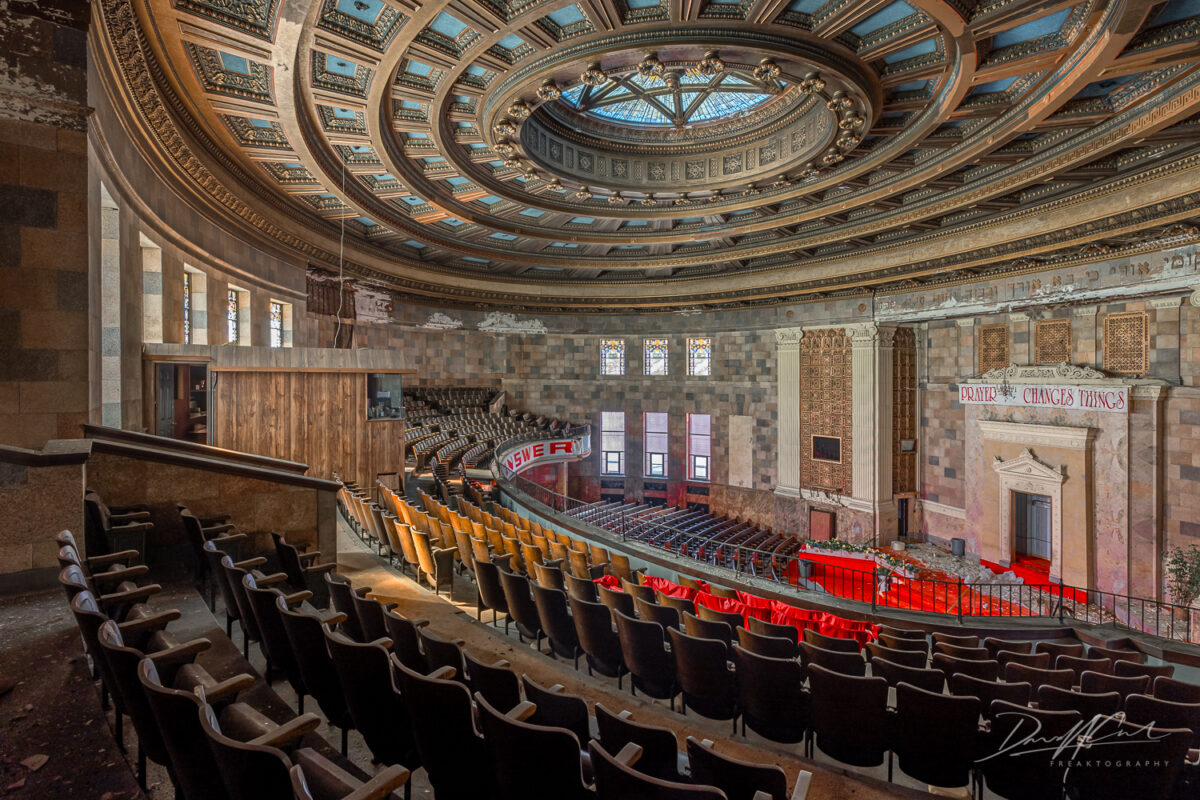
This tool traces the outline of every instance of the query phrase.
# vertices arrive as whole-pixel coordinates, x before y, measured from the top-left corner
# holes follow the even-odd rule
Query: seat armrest
[[[142,522],[150,519],[150,512],[146,510],[142,510],[123,512],[113,512],[110,508],[109,520],[112,525],[122,525],[133,522]]]
[[[164,629],[169,622],[179,619],[181,615],[180,611],[175,609],[162,612],[119,623],[118,627],[124,637],[131,634],[156,631]]]
[[[370,644],[382,647],[387,650],[391,649],[394,641],[389,637],[384,636],[372,641]]]
[[[523,701],[511,709],[504,715],[510,720],[521,721],[525,720],[536,712],[537,708],[536,704],[529,701]]]
[[[287,578],[286,573],[279,572],[267,575],[263,575],[260,577],[256,576],[256,581],[260,587],[283,582],[286,582]]]
[[[134,589],[102,595],[98,599],[99,604],[103,607],[128,604],[144,601],[162,590],[161,584],[148,584]]]
[[[334,562],[327,562],[320,564],[314,564],[303,567],[305,574],[310,573],[317,574],[334,571],[338,565]]]
[[[233,516],[229,514],[222,514],[209,517],[202,517],[198,518],[202,527],[206,527],[228,523]]]
[[[248,570],[262,565],[268,562],[265,557],[258,556],[260,557],[254,557],[237,562],[233,565],[239,568]]]
[[[506,668],[511,666],[510,662],[506,659],[500,659],[491,664],[492,668]]]
[[[627,742],[614,757],[616,761],[627,767],[633,767],[643,754],[643,748],[639,745],[633,742]]]
[[[302,590],[289,595],[285,595],[284,598],[285,603],[289,606],[299,604],[313,597],[313,592],[306,590]]]
[[[301,562],[314,560],[321,555],[320,551],[314,550],[315,551],[298,552],[298,557]]]
[[[248,742],[249,744],[284,748],[288,745],[297,742],[306,735],[316,730],[320,724],[320,719],[316,714],[306,713],[278,726],[272,730]]]
[[[336,611],[320,617],[321,622],[332,627],[340,624],[344,622],[348,619],[348,615],[343,612],[336,612]]]
[[[211,647],[211,641],[204,638],[197,638],[167,649],[148,654],[147,657],[151,659],[157,667],[161,667],[174,664],[189,663],[194,660],[195,656]]]
[[[205,689],[206,698],[211,705],[218,706],[233,701],[239,693],[252,687],[255,682],[255,678],[248,674],[242,673],[212,685]]]
[[[211,541],[219,548],[223,545],[233,544],[247,538],[247,534],[232,534],[228,535],[215,536],[208,540]]]
[[[812,780],[813,775],[811,771],[803,770],[799,770],[796,783],[790,796],[789,800],[806,800],[808,790]],[[762,794],[761,790],[757,793]]]
[[[439,668],[427,676],[428,678],[440,680],[451,680],[457,675],[457,670],[451,666],[447,665]]]
[[[410,777],[410,771],[400,765],[395,765],[379,773],[350,794],[344,796],[341,800],[384,800],[394,791],[407,783]]]
[[[91,567],[115,563],[124,563],[141,557],[141,554],[136,550],[131,549],[112,553],[86,557],[86,563]]]
[[[150,531],[154,526],[152,522],[144,521],[134,521],[126,523],[111,524],[106,533],[112,535]]]
[[[233,530],[235,526],[231,523],[224,523],[207,526],[202,525],[202,533],[208,538]]]
[[[102,572],[93,572],[91,578],[94,584],[118,584],[127,580],[144,575],[149,572],[149,567],[145,565],[137,565],[118,569],[109,570]]]

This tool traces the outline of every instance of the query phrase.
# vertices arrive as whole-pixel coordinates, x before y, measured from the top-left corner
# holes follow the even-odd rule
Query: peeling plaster
[[[508,333],[547,334],[547,328],[541,320],[534,318],[519,321],[514,314],[505,312],[492,312],[487,314],[478,327],[480,331],[491,333]]]
[[[435,312],[429,316],[426,322],[416,327],[424,329],[439,330],[449,330],[462,328],[464,324],[462,320],[453,318],[441,312]]]

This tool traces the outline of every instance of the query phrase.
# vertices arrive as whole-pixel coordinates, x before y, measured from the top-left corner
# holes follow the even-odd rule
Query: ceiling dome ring
[[[879,86],[866,66],[801,42],[769,41],[778,37],[734,31],[663,44],[651,52],[627,35],[527,70],[500,83],[480,102],[479,127],[489,145],[517,145],[521,156],[564,183],[655,194],[674,184],[681,193],[727,190],[727,198],[747,198],[746,185],[767,176],[776,192],[792,184],[774,179],[807,162],[824,163],[819,156],[831,147],[852,148],[879,113]],[[621,104],[621,94],[639,94],[643,119],[630,121],[621,117],[630,104]],[[657,204],[641,203],[621,207],[637,217],[657,209]],[[517,120],[509,113],[513,103],[533,108],[532,114]],[[595,108],[583,108],[580,97],[605,96]]]

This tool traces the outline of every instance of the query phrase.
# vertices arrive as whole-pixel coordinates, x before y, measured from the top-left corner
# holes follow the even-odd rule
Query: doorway
[[[205,364],[160,363],[155,363],[155,434],[161,436],[208,444],[208,415],[209,403],[208,370]]]
[[[1016,555],[1020,557],[1050,561],[1052,556],[1051,547],[1051,516],[1052,504],[1049,496],[1014,491],[1014,503],[1013,518]]]
[[[833,540],[837,538],[836,514],[830,511],[815,509],[810,509],[809,531],[810,538],[815,541]]]
[[[897,534],[898,538],[904,539],[908,537],[909,523],[909,502],[908,498],[897,498],[897,513],[898,517],[897,524]]]

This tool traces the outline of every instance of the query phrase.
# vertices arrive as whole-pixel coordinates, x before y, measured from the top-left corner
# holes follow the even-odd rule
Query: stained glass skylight
[[[779,94],[785,87],[781,81],[764,82],[739,69],[731,68],[711,76],[692,70],[671,72],[660,76],[644,76],[637,73],[611,76],[600,86],[593,87],[581,83],[564,91],[562,99],[569,107],[601,119],[642,126],[682,127],[695,123],[715,122],[743,115],[761,106]]]

